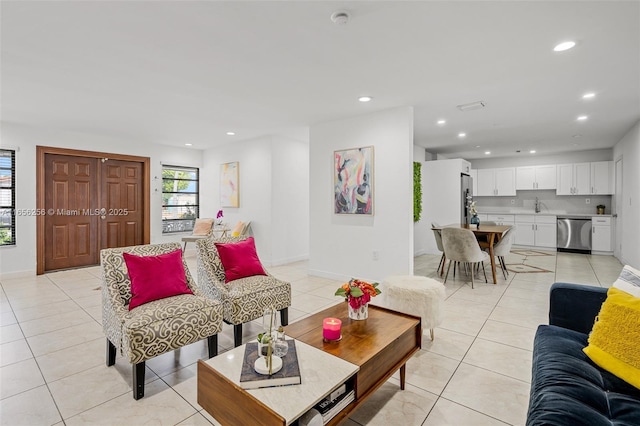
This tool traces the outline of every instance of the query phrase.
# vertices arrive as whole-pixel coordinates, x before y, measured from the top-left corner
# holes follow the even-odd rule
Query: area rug
[[[528,273],[553,272],[542,268],[524,264],[507,264],[507,270],[511,272],[518,273]]]
[[[529,250],[519,249],[521,250],[515,249],[517,250],[511,250],[511,254],[512,253],[524,256],[552,256],[553,254],[542,252],[541,251]]]

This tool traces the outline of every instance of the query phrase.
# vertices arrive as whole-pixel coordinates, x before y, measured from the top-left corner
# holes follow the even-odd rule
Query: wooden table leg
[[[405,388],[406,367],[406,364],[403,364],[400,368],[400,382],[401,390],[404,390]]]
[[[495,234],[491,233],[490,235],[489,233],[489,250],[491,265],[493,281],[494,284],[497,284],[496,268],[495,261],[494,252],[493,250]]]

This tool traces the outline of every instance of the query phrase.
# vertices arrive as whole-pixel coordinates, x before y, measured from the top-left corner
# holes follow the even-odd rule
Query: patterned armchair
[[[222,330],[222,304],[204,296],[195,286],[186,264],[183,260],[187,284],[193,293],[174,296],[146,303],[129,311],[128,305],[131,299],[131,284],[123,254],[125,252],[140,256],[154,256],[171,252],[181,248],[179,243],[160,244],[108,249],[101,250],[103,328],[107,341],[107,366],[114,366],[117,349],[133,366],[133,397],[137,400],[144,396],[145,361],[159,355],[207,338],[209,358],[217,355],[217,334]]]
[[[223,318],[225,322],[234,325],[234,343],[236,347],[242,345],[242,324],[263,317],[265,309],[272,308],[280,311],[281,322],[283,326],[288,325],[288,308],[291,304],[291,284],[269,275],[257,275],[239,279],[225,283],[225,271],[217,250],[214,243],[227,243],[245,240],[247,236],[239,237],[225,237],[217,239],[204,239],[196,242],[197,252],[198,286],[202,292],[211,298],[222,302],[224,309]]]

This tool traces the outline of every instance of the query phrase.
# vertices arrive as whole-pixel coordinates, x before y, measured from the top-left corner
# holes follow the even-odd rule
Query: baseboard
[[[415,252],[414,253],[414,257],[416,257],[427,254],[426,250],[422,249],[420,250],[419,250]]]
[[[279,266],[305,260],[308,260],[308,255],[304,254],[306,255],[302,255],[289,258],[274,260],[273,259],[270,263],[269,261],[270,266]]]
[[[15,279],[17,278],[34,277],[36,276],[36,272],[37,271],[34,270],[30,271],[22,271],[6,273],[0,273],[0,280]]]

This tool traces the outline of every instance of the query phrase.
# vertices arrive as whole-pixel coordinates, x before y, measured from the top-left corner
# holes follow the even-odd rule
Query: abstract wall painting
[[[221,165],[220,176],[220,207],[239,207],[239,162],[229,162]]]
[[[373,166],[374,146],[365,147],[334,151],[334,212],[337,214],[352,214],[373,215],[373,197],[374,191]]]

